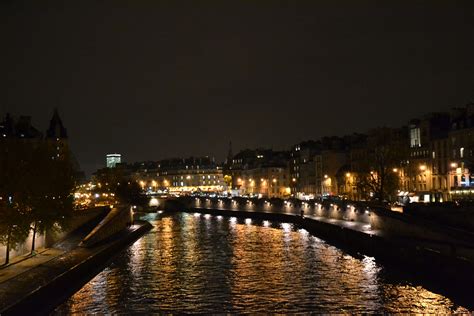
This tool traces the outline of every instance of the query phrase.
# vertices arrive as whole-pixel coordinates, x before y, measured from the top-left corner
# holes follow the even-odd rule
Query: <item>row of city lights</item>
[[[295,204],[288,201],[284,201],[285,206],[290,207],[296,207],[296,205]],[[357,207],[354,206],[350,204],[349,203],[346,207],[346,208],[351,209],[355,212],[357,211]],[[311,203],[306,202],[302,202],[302,205],[304,208],[308,208],[312,206]],[[329,208],[334,208],[337,210],[343,210],[339,206],[331,203]],[[323,209],[324,204],[318,203],[314,203],[314,206],[320,209]],[[250,200],[245,200],[245,204],[252,205],[255,203]],[[272,206],[272,203],[266,200],[265,199],[264,204],[268,206]],[[234,205],[238,204],[238,201],[234,200],[235,199],[230,199],[232,204]],[[212,202],[211,199],[207,198],[206,197],[205,201],[208,205]],[[225,202],[221,199],[217,199],[218,204],[222,204]],[[196,197],[195,199],[198,204],[202,201],[200,199]],[[370,208],[366,207],[365,213],[369,214],[369,209]]]

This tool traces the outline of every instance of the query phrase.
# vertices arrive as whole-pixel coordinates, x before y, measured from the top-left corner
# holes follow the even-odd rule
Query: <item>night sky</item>
[[[33,124],[44,131],[56,106],[69,132],[71,146],[82,167],[87,173],[104,166],[106,153],[119,152],[128,162],[194,155],[208,155],[224,160],[231,140],[234,151],[261,146],[282,149],[303,140],[363,131],[376,126],[402,126],[410,119],[432,111],[446,110],[474,101],[474,1],[312,1],[262,1],[223,2],[135,1],[30,1],[3,1],[0,6],[1,72],[0,115],[8,112],[33,116]]]

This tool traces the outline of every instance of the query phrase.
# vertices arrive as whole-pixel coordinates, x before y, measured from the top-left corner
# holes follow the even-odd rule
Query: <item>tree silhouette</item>
[[[373,198],[381,202],[386,201],[395,195],[399,185],[399,178],[398,173],[393,171],[395,168],[399,168],[402,161],[406,158],[408,151],[408,144],[404,142],[406,140],[393,130],[388,128],[380,128],[373,130],[369,138],[367,146],[366,159],[360,162],[358,167],[357,188],[367,196],[369,192],[373,192]]]
[[[42,234],[47,230],[54,231],[65,227],[72,210],[72,199],[71,192],[74,185],[73,169],[67,155],[59,159],[55,154],[54,147],[50,143],[39,140],[19,140],[2,141],[0,163],[0,213],[0,242],[6,246],[8,252],[26,239],[30,228],[33,232],[32,252],[34,252],[37,231]],[[7,252],[6,261],[10,258]]]
[[[30,160],[29,171],[29,192],[26,203],[29,211],[28,217],[30,218],[33,235],[31,253],[35,251],[35,238],[38,231],[42,235],[47,231],[52,233],[65,228],[71,215],[73,199],[71,193],[74,186],[74,172],[68,154],[58,160],[51,146],[38,146],[34,152],[34,159]]]

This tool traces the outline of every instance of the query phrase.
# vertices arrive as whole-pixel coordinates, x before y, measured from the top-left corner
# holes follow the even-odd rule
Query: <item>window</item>
[[[464,158],[464,147],[463,147],[461,148],[460,149],[460,158]]]

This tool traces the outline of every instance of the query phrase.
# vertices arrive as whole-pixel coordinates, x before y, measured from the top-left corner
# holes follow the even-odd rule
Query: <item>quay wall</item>
[[[474,275],[471,274],[474,268],[474,263],[469,261],[447,255],[442,254],[429,248],[421,247],[415,245],[409,242],[401,242],[397,239],[392,239],[376,234],[370,234],[330,223],[299,216],[295,214],[275,213],[260,212],[256,211],[231,210],[207,208],[188,208],[180,210],[185,212],[229,216],[262,220],[268,220],[280,222],[289,222],[307,230],[314,235],[319,237],[341,248],[352,250],[353,253],[360,253],[369,256],[374,256],[392,264],[403,263],[408,263],[414,267],[424,267],[427,271],[438,270],[444,271],[439,277],[451,280],[456,279],[463,275],[459,280],[466,283],[466,275],[474,281]],[[444,269],[448,266],[455,266],[458,268],[451,271]]]
[[[105,207],[95,207],[87,209],[75,211],[65,230],[61,232],[54,232],[48,231],[43,234],[36,234],[36,239],[35,244],[36,248],[51,247],[52,245],[68,236],[68,234],[88,223],[101,218],[107,214],[109,207],[103,206]],[[27,254],[31,251],[33,232],[31,231],[28,237],[24,242],[14,249],[11,249],[10,254],[10,259]],[[0,262],[2,262],[5,258],[6,247],[0,244]]]
[[[133,223],[133,215],[130,206],[122,206],[111,209],[109,213],[106,216],[82,241],[81,246],[90,247],[111,237],[124,229],[129,226]]]
[[[344,201],[340,202],[323,202],[291,200],[284,201],[277,199],[272,200],[235,198],[231,199],[182,197],[175,199],[170,199],[162,203],[163,209],[181,211],[188,209],[210,209],[230,211],[230,214],[253,213],[289,215],[291,216],[300,215],[301,211],[315,220],[319,218],[328,219],[333,219],[370,225],[370,230],[377,233],[371,235],[380,235],[388,240],[395,241],[399,244],[407,244],[415,247],[428,248],[449,257],[458,257],[474,262],[474,233],[445,226],[429,220],[391,211],[380,207],[370,207],[362,203]]]
[[[21,281],[16,278],[11,279],[0,285],[8,290],[8,295],[0,300],[0,315],[29,315],[33,310],[35,314],[49,314],[55,307],[59,305],[78,290],[105,267],[116,254],[138,239],[152,228],[151,224],[145,221],[136,221],[134,225],[118,234],[114,239],[93,248],[79,247],[27,272],[30,275],[23,275]]]

